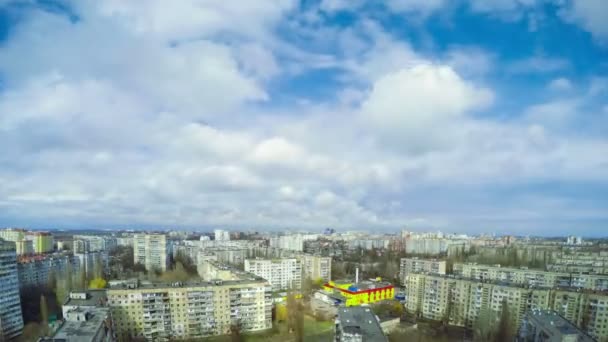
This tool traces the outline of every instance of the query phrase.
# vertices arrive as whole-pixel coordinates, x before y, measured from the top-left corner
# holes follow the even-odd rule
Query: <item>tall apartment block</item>
[[[63,253],[53,253],[49,254],[26,256],[22,256],[18,258],[17,268],[20,287],[35,286],[43,286],[47,284],[49,279],[50,274],[54,273],[57,278],[65,277],[67,271],[71,269],[72,274],[77,274],[82,266],[78,258],[71,254]]]
[[[26,240],[26,235],[27,231],[23,229],[11,228],[0,230],[0,238],[5,239],[3,240],[14,242],[16,246],[16,255],[23,255],[30,254],[34,253],[33,240]]]
[[[432,320],[447,320],[453,325],[466,327],[472,329],[481,315],[491,315],[496,318],[500,316],[504,302],[507,306],[512,327],[518,327],[527,313],[533,310],[552,310],[586,332],[591,336],[599,340],[608,339],[608,327],[606,315],[608,311],[608,294],[604,291],[595,291],[576,288],[562,288],[538,287],[521,284],[495,281],[480,281],[476,279],[417,273],[407,275],[406,281],[407,297],[406,311],[412,314]]]
[[[442,274],[446,274],[446,261],[431,259],[407,258],[402,258],[400,261],[400,279],[402,284],[405,284],[405,280],[408,274],[413,273],[423,273]]]
[[[15,337],[21,334],[24,326],[23,322],[20,299],[16,256],[15,243],[0,239],[0,329],[0,340],[7,340]]]
[[[302,277],[302,266],[300,260],[293,258],[286,258],[282,259],[245,259],[245,271],[255,274],[255,275],[267,280],[271,285],[274,291],[292,289],[301,289]]]
[[[107,291],[108,303],[119,340],[124,340],[128,337],[141,337],[151,341],[167,341],[171,338],[197,338],[230,333],[231,326],[238,325],[243,332],[259,331],[272,328],[272,303],[270,287],[266,280],[246,273],[238,280],[225,280],[166,283],[136,282],[111,285]]]
[[[230,232],[223,230],[219,229],[215,229],[217,230],[214,230],[214,237],[216,241],[229,241],[230,239]]]
[[[327,281],[331,280],[331,271],[332,257],[324,257],[316,255],[304,255],[300,257],[302,265],[303,272],[304,276],[312,280],[322,279],[323,281]]]
[[[555,272],[522,268],[501,267],[500,265],[493,266],[468,263],[466,264],[455,264],[454,267],[460,275],[466,278],[471,278],[479,280],[500,281],[531,286],[550,287],[570,287],[600,291],[608,290],[608,275],[583,274],[560,272]]]
[[[145,266],[146,270],[155,270],[166,271],[169,266],[169,242],[165,234],[135,234],[133,238],[134,258],[134,263],[139,263]]]

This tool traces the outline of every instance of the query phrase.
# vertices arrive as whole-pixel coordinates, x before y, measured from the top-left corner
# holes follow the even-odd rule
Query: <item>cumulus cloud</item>
[[[535,104],[505,122],[481,114],[492,111],[501,94],[479,79],[493,67],[493,56],[477,48],[455,47],[439,58],[424,55],[405,41],[396,39],[375,21],[363,18],[351,27],[322,30],[327,39],[324,44],[310,26],[322,25],[322,17],[293,24],[294,1],[230,1],[207,3],[185,1],[168,8],[160,0],[138,5],[120,0],[75,2],[76,21],[59,12],[50,13],[32,6],[0,47],[0,70],[3,82],[0,99],[0,214],[8,222],[28,222],[40,225],[140,225],[259,227],[373,227],[396,228],[403,224],[449,226],[468,221],[455,212],[481,210],[480,216],[504,221],[503,212],[525,219],[517,210],[494,205],[489,197],[471,198],[471,208],[458,198],[470,192],[480,194],[496,183],[511,186],[537,180],[596,182],[606,175],[607,142],[598,135],[565,139],[568,118],[579,113],[588,97],[569,107],[563,103]],[[319,69],[336,72],[337,89],[324,100],[313,99],[296,105],[280,96],[289,93],[291,77],[314,75]],[[420,11],[430,13],[445,2],[394,2],[390,4],[402,12]],[[307,37],[314,47],[297,46],[276,31],[279,27],[297,37]],[[346,2],[323,1],[327,11],[345,10]],[[533,62],[520,65],[519,72],[542,69],[545,63]],[[604,83],[597,78],[588,98],[598,98]],[[453,200],[434,207],[441,197]],[[542,207],[537,215],[556,211]],[[326,46],[340,46],[339,53]],[[318,87],[313,81],[303,86]],[[560,64],[551,71],[567,67]]]

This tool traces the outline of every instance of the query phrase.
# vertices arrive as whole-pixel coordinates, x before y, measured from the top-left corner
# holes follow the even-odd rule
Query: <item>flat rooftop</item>
[[[388,339],[383,332],[381,327],[373,312],[370,307],[364,306],[355,306],[353,307],[340,307],[337,311],[338,318],[343,331],[346,333],[354,334],[352,333],[361,334],[363,342],[371,341],[376,342],[387,342]]]
[[[57,331],[50,341],[59,341],[63,340],[70,341],[80,341],[84,342],[93,340],[100,328],[103,329],[104,321],[108,314],[108,308],[95,308],[86,310],[88,313],[88,317],[86,321],[65,321]]]
[[[228,280],[212,279],[208,281],[196,280],[181,282],[165,282],[157,281],[159,282],[142,281],[136,286],[132,286],[134,283],[126,282],[110,284],[109,290],[113,290],[157,289],[174,288],[204,287],[219,286],[242,285],[257,283],[261,283],[268,284],[267,280],[257,276],[252,275],[248,279]]]
[[[574,335],[578,337],[577,342],[593,342],[594,340],[573,324],[555,312],[554,311],[541,310],[537,311],[532,311],[528,313],[528,319],[538,327],[549,333],[552,337],[558,337]]]
[[[98,290],[87,290],[86,292],[87,296],[86,299],[82,299],[72,298],[69,295],[64,305],[77,306],[90,306],[92,307],[97,306],[101,306],[101,304],[107,297],[105,289],[100,289]],[[77,290],[72,293],[79,293]]]

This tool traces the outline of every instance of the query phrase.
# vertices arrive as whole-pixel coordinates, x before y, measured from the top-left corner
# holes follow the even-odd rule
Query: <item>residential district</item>
[[[571,236],[566,238],[538,238],[503,236],[475,236],[435,233],[416,233],[404,230],[397,234],[375,234],[327,229],[319,233],[235,231],[192,232],[182,231],[147,232],[131,230],[99,231],[39,231],[15,228],[0,229],[0,341],[11,341],[319,341],[608,341],[608,241]]]

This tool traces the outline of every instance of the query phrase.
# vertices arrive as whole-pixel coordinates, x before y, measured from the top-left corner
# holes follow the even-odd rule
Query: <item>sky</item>
[[[608,225],[608,0],[252,0],[149,0],[0,0],[0,226],[47,228],[156,227],[222,227],[231,229],[318,230],[328,227],[379,232],[403,229],[495,234],[606,236]]]

